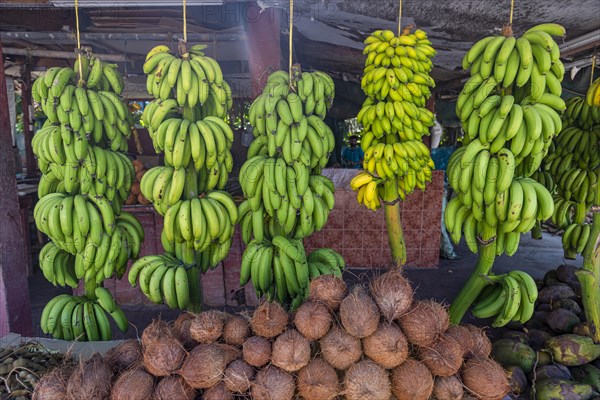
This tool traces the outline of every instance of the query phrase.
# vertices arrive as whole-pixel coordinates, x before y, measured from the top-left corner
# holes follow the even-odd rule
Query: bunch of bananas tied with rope
[[[127,320],[113,300],[110,307],[103,308],[93,288],[100,289],[105,298],[110,295],[103,292],[102,282],[114,276],[119,278],[126,272],[128,260],[138,258],[144,235],[141,225],[133,215],[121,210],[135,176],[133,165],[124,153],[133,128],[133,120],[127,105],[120,96],[125,85],[116,65],[103,62],[89,53],[78,55],[74,67],[52,67],[32,84],[32,98],[39,104],[47,119],[32,141],[32,147],[42,174],[38,188],[39,200],[34,209],[34,219],[39,230],[51,239],[40,251],[40,267],[45,277],[54,285],[77,288],[82,280],[86,288],[85,296],[62,295],[49,302],[44,309],[42,319],[44,331],[58,339],[79,340],[108,340],[112,336],[106,313],[110,314],[122,330],[127,330]]]
[[[193,45],[188,48],[186,42],[179,42],[178,54],[173,54],[168,46],[158,45],[147,54],[144,69],[148,92],[156,98],[145,107],[142,114],[142,124],[147,127],[156,152],[164,154],[164,166],[153,167],[145,173],[140,182],[140,190],[164,219],[161,241],[165,254],[145,256],[134,263],[128,277],[132,286],[139,285],[143,293],[154,303],[163,303],[174,309],[186,309],[197,310],[202,300],[198,274],[216,267],[229,253],[235,226],[238,219],[237,207],[232,197],[225,189],[233,164],[231,149],[234,138],[232,129],[224,119],[232,105],[231,91],[217,62],[204,54],[205,45]]]
[[[435,83],[429,74],[433,66],[432,59],[436,54],[425,32],[420,29],[411,34],[412,26],[408,26],[398,37],[391,30],[377,30],[366,38],[364,52],[367,56],[361,86],[367,97],[356,118],[363,128],[360,144],[364,152],[363,172],[358,174],[351,183],[351,188],[357,191],[357,201],[372,210],[376,210],[381,206],[380,197],[387,202],[402,200],[416,188],[424,190],[427,182],[431,180],[431,172],[434,167],[429,151],[421,141],[422,135],[429,135],[429,127],[433,125],[434,114],[424,107]],[[384,187],[385,182],[393,181],[394,185]]]
[[[249,118],[255,138],[248,149],[247,160],[240,169],[239,181],[245,198],[238,209],[243,241],[248,244],[242,258],[240,284],[244,285],[251,280],[258,297],[263,296],[294,308],[300,305],[306,296],[310,279],[322,274],[340,274],[344,264],[342,257],[331,249],[319,249],[307,257],[302,239],[323,228],[334,205],[334,186],[331,180],[319,174],[334,148],[334,137],[332,131],[324,122],[327,109],[332,105],[335,93],[334,81],[327,75],[319,71],[311,72],[301,71],[300,65],[293,65],[290,73],[282,71],[273,72],[268,78],[262,93],[254,100],[249,110]]]

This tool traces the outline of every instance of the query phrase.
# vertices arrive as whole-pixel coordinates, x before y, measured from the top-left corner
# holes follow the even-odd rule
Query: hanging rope
[[[401,28],[402,10],[402,0],[399,0],[399,8],[398,25],[398,36],[402,35],[401,34]]]
[[[514,0],[511,0],[510,13],[509,22],[509,26],[512,26],[514,13]]]
[[[294,1],[290,0],[290,7],[289,28],[289,59],[288,68],[290,76],[290,82],[292,79],[292,67],[293,59],[292,55],[293,47],[293,29],[294,7]]]
[[[594,50],[594,54],[592,56],[592,61],[590,75],[590,86],[593,84],[594,80],[594,72],[596,64],[597,55],[595,51]]]
[[[186,8],[187,0],[183,0],[183,41],[187,43],[187,12]]]
[[[81,58],[82,57],[81,53],[80,32],[79,21],[78,4],[79,4],[78,0],[74,0],[75,6],[76,28],[77,49],[78,59],[79,78],[79,82],[83,81],[83,72]]]

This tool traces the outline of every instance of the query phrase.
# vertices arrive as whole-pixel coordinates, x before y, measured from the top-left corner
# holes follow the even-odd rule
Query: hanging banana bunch
[[[285,71],[277,71],[271,74],[261,95],[256,98],[249,109],[249,120],[253,127],[254,140],[248,150],[248,158],[240,170],[239,180],[246,200],[241,203],[238,210],[243,239],[247,246],[242,259],[240,284],[244,285],[251,279],[258,297],[264,295],[294,308],[301,304],[307,293],[310,279],[322,274],[335,274],[339,276],[345,264],[341,256],[330,249],[319,249],[308,255],[305,254],[302,239],[323,228],[334,205],[334,184],[327,178],[320,175],[321,168],[325,166],[334,147],[334,136],[330,129],[323,121],[327,110],[332,104],[334,96],[334,83],[328,75],[321,72],[301,72],[299,66],[293,66],[292,81]]]
[[[456,109],[465,133],[465,142],[450,158],[447,171],[450,184],[457,194],[449,203],[444,216],[444,222],[454,242],[458,243],[463,233],[470,250],[481,255],[476,269],[450,309],[452,320],[458,322],[483,288],[491,282],[481,277],[490,274],[495,256],[505,253],[510,256],[517,251],[521,234],[530,231],[538,222],[552,217],[554,213],[554,202],[550,191],[557,179],[550,179],[547,186],[531,178],[536,175],[541,181],[540,166],[563,125],[560,114],[567,108],[561,97],[564,72],[558,47],[552,36],[565,36],[564,28],[557,24],[542,24],[529,29],[519,38],[512,37],[512,28],[505,29],[503,36],[486,37],[475,44],[463,58],[463,67],[470,70],[470,76],[458,97]],[[510,296],[504,296],[505,306],[494,325],[501,326],[511,320],[523,321],[530,316],[528,310],[507,304],[524,292],[522,285],[510,285]],[[488,310],[490,296],[497,300],[499,291],[490,289],[482,293],[475,308]]]
[[[78,287],[81,279],[85,285],[85,296],[60,295],[51,300],[43,310],[41,324],[43,332],[58,339],[75,340],[111,340],[111,329],[107,313],[114,319],[121,330],[126,331],[128,326],[127,319],[108,291],[101,286],[103,281],[114,276],[120,279],[126,270],[129,259],[137,259],[145,233],[134,215],[120,211],[135,177],[133,165],[124,153],[133,128],[133,121],[126,104],[120,97],[124,84],[115,64],[108,64],[89,54],[80,54],[73,68],[51,68],[32,84],[32,97],[48,118],[31,142],[42,174],[38,188],[39,201],[33,210],[37,228],[52,240],[40,250],[40,267],[46,279],[57,286]]]

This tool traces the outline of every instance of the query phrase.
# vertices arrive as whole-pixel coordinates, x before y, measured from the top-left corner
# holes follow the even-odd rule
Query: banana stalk
[[[534,239],[538,240],[542,239],[542,232],[541,221],[537,221],[533,228],[532,227],[531,235],[532,239]]]
[[[196,267],[192,267],[187,270],[189,286],[190,294],[190,300],[187,309],[191,312],[195,313],[199,313],[201,310],[203,302],[202,281],[202,277],[200,273],[200,269]]]
[[[597,289],[600,281],[600,213],[597,209],[593,214],[593,218],[591,232],[588,242],[583,252],[583,268],[577,271],[577,275],[582,287],[582,301],[586,319],[590,328],[592,338],[596,343],[600,343],[600,291]],[[598,185],[595,197],[595,208],[600,207],[600,185]]]
[[[484,222],[483,230],[479,239],[479,256],[476,267],[459,293],[452,303],[449,309],[450,322],[453,324],[459,324],[469,308],[477,298],[481,291],[485,288],[488,283],[486,277],[490,272],[496,256],[496,229]]]
[[[95,290],[98,286],[95,280],[95,278],[85,282],[85,286],[84,287],[85,291],[85,295],[88,299],[92,300],[96,300],[97,297],[95,293]]]
[[[391,250],[394,267],[398,268],[403,266],[406,262],[406,247],[403,235],[400,216],[400,204],[397,200],[393,205],[386,203],[395,201],[397,198],[397,180],[386,180],[384,184],[384,202],[386,202],[384,207],[385,211],[385,217],[388,235],[389,246]]]

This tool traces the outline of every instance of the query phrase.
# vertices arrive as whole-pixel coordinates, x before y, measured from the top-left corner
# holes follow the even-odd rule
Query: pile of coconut
[[[60,375],[60,382],[40,382],[33,398],[48,400],[60,399],[173,400],[252,398],[258,400],[323,400],[344,398],[350,400],[416,400],[433,398],[443,400],[471,398],[500,400],[509,390],[506,373],[490,356],[492,346],[483,330],[473,326],[450,326],[446,308],[433,300],[413,301],[412,286],[399,271],[390,271],[372,280],[368,288],[357,286],[348,291],[344,281],[330,275],[321,276],[311,282],[309,299],[290,315],[278,303],[262,302],[251,317],[226,314],[215,310],[181,315],[172,325],[156,319],[144,332],[140,340],[125,341],[102,357],[95,356],[75,369],[68,378]],[[42,392],[44,387],[53,387],[52,396]]]

